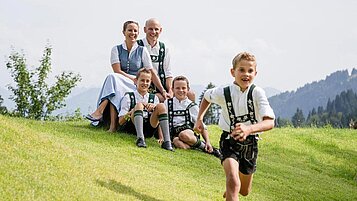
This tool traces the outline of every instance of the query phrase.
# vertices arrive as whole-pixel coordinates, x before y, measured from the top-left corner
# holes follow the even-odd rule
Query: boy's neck
[[[244,90],[241,86],[237,85],[239,84],[234,81],[233,84],[239,87],[241,92],[245,92],[249,87],[250,85],[245,89]]]
[[[149,92],[146,90],[144,91],[140,90],[142,91],[137,90],[140,95],[144,96]]]
[[[185,100],[189,97],[186,96],[182,99],[180,99],[175,96],[176,99],[180,102]]]

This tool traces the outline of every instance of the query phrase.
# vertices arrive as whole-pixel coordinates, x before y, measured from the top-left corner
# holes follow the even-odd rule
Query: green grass
[[[136,148],[134,136],[119,133],[112,135],[103,130],[90,127],[88,122],[84,121],[76,122],[43,122],[17,118],[4,117],[0,115],[0,200],[147,200],[151,201],[164,200],[222,200],[222,194],[225,188],[225,178],[223,170],[218,159],[210,155],[194,150],[177,150],[173,153],[160,148],[154,139],[147,139],[148,149]],[[258,170],[254,176],[252,193],[247,197],[239,197],[244,200],[357,200],[357,130],[327,128],[317,129],[308,128],[304,129],[283,128],[265,132],[262,136],[263,140],[259,142]],[[209,126],[212,144],[217,147],[220,133],[218,126]]]

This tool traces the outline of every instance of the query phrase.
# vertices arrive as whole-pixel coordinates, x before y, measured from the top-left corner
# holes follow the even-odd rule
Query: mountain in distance
[[[84,87],[75,87],[72,91],[70,95],[65,99],[66,106],[53,112],[52,115],[68,115],[73,114],[75,110],[79,108],[82,114],[87,114],[92,112],[95,110],[100,89],[99,87],[88,88]],[[0,88],[0,96],[4,99],[3,106],[5,106],[9,109],[14,109],[15,105],[13,101],[9,99],[11,93],[8,89]],[[196,93],[196,103],[200,102],[198,99],[206,87],[202,85],[196,84],[191,84],[190,87],[192,91]],[[276,89],[267,87],[269,88],[264,88],[266,93],[267,97],[280,93],[280,91]]]
[[[81,113],[85,115],[86,114],[91,113],[95,110],[97,106],[97,102],[99,94],[101,88],[97,87],[99,88],[78,88],[77,90],[73,90],[73,91],[70,96],[66,99],[66,106],[60,109],[53,112],[53,115],[59,115],[57,114],[65,115],[74,113],[75,110],[79,108]]]
[[[329,99],[332,100],[339,94],[343,91],[348,91],[346,90],[351,89],[355,92],[357,92],[357,69],[353,69],[350,75],[348,70],[337,71],[327,76],[324,80],[316,81],[306,84],[295,91],[288,92],[288,91],[279,94],[271,97],[268,100],[275,113],[276,117],[287,118],[291,118],[295,113],[298,108],[302,110],[306,118],[308,113],[308,112],[315,108],[316,110],[319,105],[325,108],[327,103]]]
[[[265,87],[267,88],[263,88],[265,92],[267,98],[269,98],[276,95],[281,93],[281,91],[277,89],[270,87]]]
[[[72,113],[78,108],[79,108],[82,114],[92,113],[96,108],[97,104],[97,101],[101,88],[97,87],[99,88],[78,88],[72,92],[70,96],[67,98],[66,103],[66,107],[63,108],[55,111],[53,115],[61,114],[65,115],[68,113]],[[194,85],[194,84],[190,86],[192,91],[194,91],[196,95],[196,103],[198,100],[198,98],[200,94],[204,91],[205,87],[202,85]]]
[[[94,111],[96,107],[98,97],[100,90],[100,88],[79,88],[75,90],[73,90],[73,91],[66,101],[66,107],[56,111],[53,113],[54,115],[61,114],[73,113],[77,108],[80,108],[81,113],[84,114],[90,113]],[[196,103],[200,102],[198,101],[199,97],[205,89],[206,87],[202,85],[196,84],[192,84],[191,83],[190,88],[196,95]],[[266,91],[267,96],[269,97],[273,94],[274,95],[281,92],[279,90],[272,88],[264,88]],[[270,96],[267,95],[270,94]]]

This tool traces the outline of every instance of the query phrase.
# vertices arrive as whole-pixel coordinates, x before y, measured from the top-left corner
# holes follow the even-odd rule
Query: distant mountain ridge
[[[66,107],[57,110],[52,113],[52,115],[59,115],[59,114],[63,115],[72,114],[78,107],[83,115],[84,114],[90,113],[95,110],[100,89],[99,87],[88,88],[82,87],[77,87],[72,90],[71,94],[67,97],[65,103],[66,103]],[[12,93],[4,88],[0,88],[0,94],[4,101],[3,105],[12,110],[16,107],[13,101],[8,99],[8,98]],[[204,90],[205,90],[206,86],[194,84],[190,85],[191,90],[195,92],[196,96],[196,102],[199,103],[199,97]],[[266,93],[267,97],[280,93],[280,91],[276,89],[268,87],[264,89]]]
[[[316,81],[306,84],[295,91],[288,92],[288,91],[279,94],[271,97],[268,100],[275,113],[276,117],[287,118],[291,118],[299,107],[302,110],[306,118],[309,111],[320,106],[325,107],[329,99],[332,100],[339,94],[343,91],[350,89],[357,93],[357,69],[353,68],[350,75],[347,69],[345,70],[337,71],[327,76],[324,80]]]
[[[53,113],[54,115],[61,114],[72,113],[78,108],[80,108],[81,113],[85,114],[93,112],[95,110],[99,93],[100,92],[100,88],[76,88],[70,96],[66,101],[66,107],[63,108],[59,110],[57,110]],[[196,103],[200,102],[198,101],[199,97],[206,87],[202,85],[192,84],[191,83],[190,87],[193,92],[195,92],[196,96]],[[265,88],[266,93],[268,97],[280,93],[280,91],[276,89],[272,88]]]

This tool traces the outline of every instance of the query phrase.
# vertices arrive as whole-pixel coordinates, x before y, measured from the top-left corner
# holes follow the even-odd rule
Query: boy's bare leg
[[[235,159],[231,158],[228,158],[223,161],[223,167],[225,172],[226,178],[226,190],[225,194],[224,194],[227,201],[238,201],[239,199],[238,195],[240,190],[240,182],[238,174],[239,163]]]
[[[197,141],[197,137],[195,136],[193,131],[189,129],[187,129],[180,132],[179,137],[180,141],[181,141],[191,146],[195,144]]]
[[[239,171],[239,176],[241,184],[240,193],[241,195],[246,196],[249,194],[252,188],[253,174],[247,175],[245,175],[240,172]]]
[[[175,147],[185,149],[190,149],[191,147],[191,146],[187,144],[182,141],[177,137],[176,136],[173,140],[173,145],[174,143]]]
[[[118,114],[115,108],[111,103],[110,106],[110,127],[108,131],[109,132],[116,132],[118,127],[117,128],[118,124]]]

